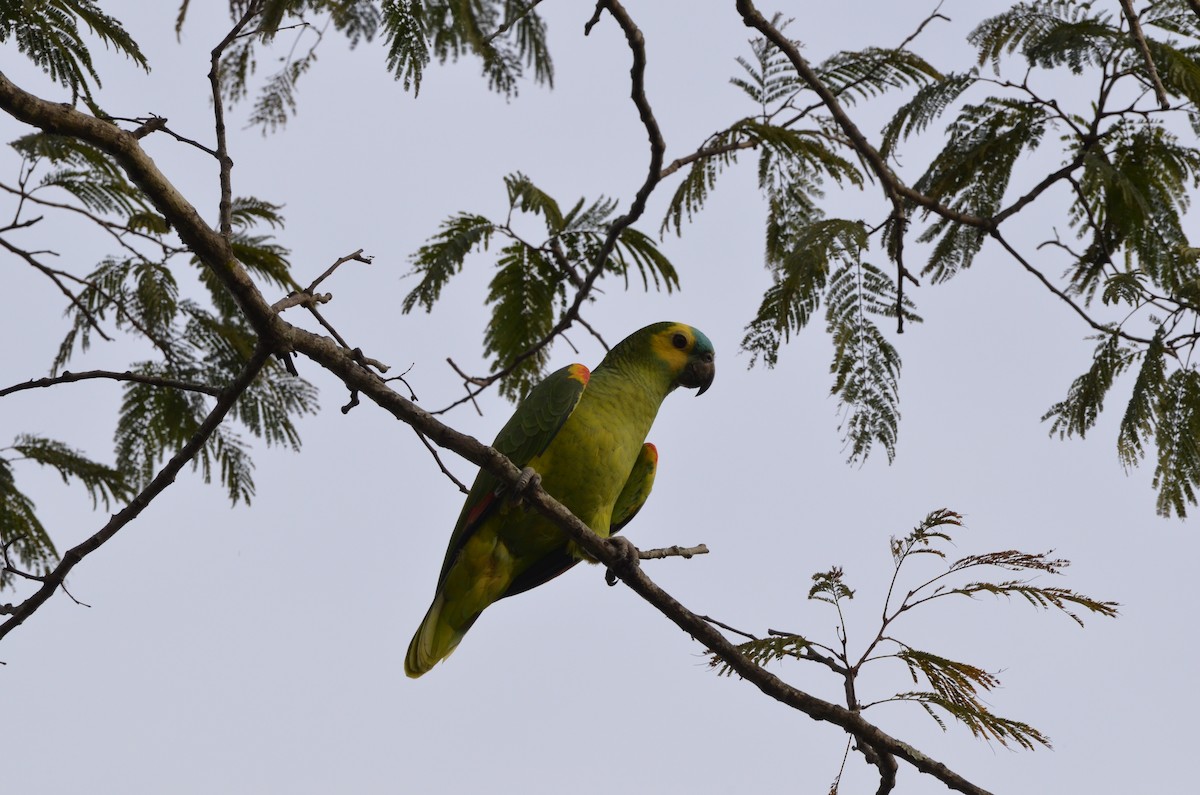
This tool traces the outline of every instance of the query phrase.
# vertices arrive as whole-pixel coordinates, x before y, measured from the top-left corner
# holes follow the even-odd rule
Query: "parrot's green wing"
[[[648,497],[654,481],[658,457],[654,444],[645,443],[614,506],[610,528],[610,535],[618,533],[638,512]],[[580,561],[564,550],[543,557],[517,577],[509,588],[500,598],[512,596],[534,588],[562,574]]]
[[[496,437],[493,447],[510,459],[518,467],[523,468],[547,447],[577,405],[590,377],[589,369],[580,364],[573,364],[552,373],[532,389],[518,406],[513,415]],[[491,473],[481,469],[470,491],[450,540],[438,582],[440,589],[456,556],[473,532],[498,506],[503,498],[501,484]]]
[[[646,502],[654,482],[658,458],[656,447],[652,444],[645,443],[620,494],[615,502],[611,520],[610,535],[618,532],[633,519]]]

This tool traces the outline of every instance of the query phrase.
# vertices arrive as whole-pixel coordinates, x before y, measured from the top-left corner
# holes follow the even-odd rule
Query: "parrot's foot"
[[[539,473],[531,467],[525,467],[522,471],[513,487],[514,498],[518,500],[523,500],[528,491],[539,486],[541,482],[541,477]]]
[[[608,546],[618,557],[616,568],[638,567],[640,555],[639,551],[632,541],[622,536],[612,536],[607,539]],[[614,586],[618,578],[612,567],[608,567],[605,578],[608,585]]]

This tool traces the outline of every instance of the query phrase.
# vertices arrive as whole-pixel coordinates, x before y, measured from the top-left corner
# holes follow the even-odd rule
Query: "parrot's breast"
[[[543,488],[562,503],[599,535],[608,536],[614,505],[639,455],[666,391],[653,389],[636,379],[604,377],[611,374],[594,372],[579,403],[542,454],[529,463],[541,475]],[[563,533],[539,515],[536,527],[525,526],[526,538],[509,541],[522,546],[535,538],[538,547],[545,543],[565,544]]]

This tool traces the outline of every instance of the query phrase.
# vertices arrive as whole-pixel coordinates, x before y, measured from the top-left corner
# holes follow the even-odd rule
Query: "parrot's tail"
[[[445,601],[444,594],[439,591],[409,645],[405,661],[405,672],[409,678],[416,678],[427,672],[436,664],[450,655],[458,645],[472,622],[465,627],[457,628],[451,627],[443,618],[442,613]]]

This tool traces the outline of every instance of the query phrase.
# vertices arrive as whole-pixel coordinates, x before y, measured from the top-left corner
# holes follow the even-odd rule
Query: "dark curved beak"
[[[679,384],[688,388],[698,388],[697,396],[704,394],[710,387],[715,377],[715,365],[713,353],[707,353],[693,359],[688,363],[680,377]]]

